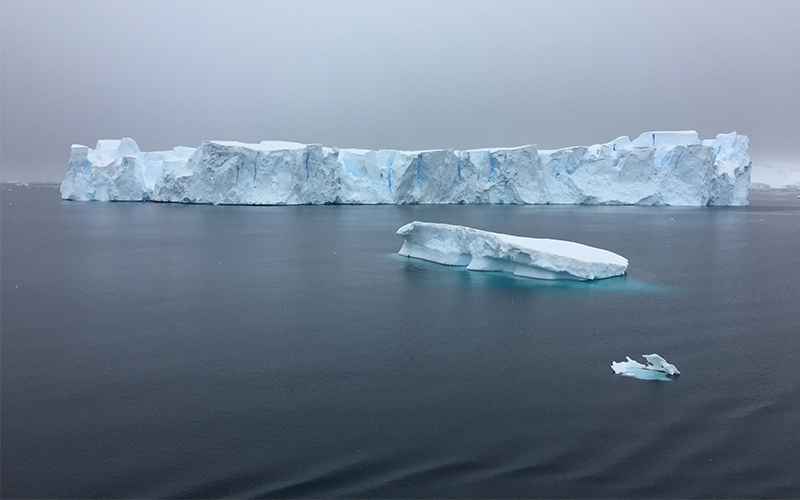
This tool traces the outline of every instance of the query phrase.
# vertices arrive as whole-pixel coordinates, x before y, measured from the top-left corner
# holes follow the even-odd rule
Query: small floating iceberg
[[[462,226],[416,221],[405,225],[396,232],[406,240],[398,254],[452,266],[464,266],[473,271],[502,271],[525,277],[552,280],[556,279],[591,280],[623,275],[628,267],[628,260],[613,252],[569,241],[522,237],[490,232]]]
[[[649,365],[642,364],[628,357],[626,361],[620,362],[612,362],[611,367],[615,374],[632,377],[644,380],[671,380],[670,376],[679,375],[680,371],[672,364],[668,363],[661,355],[655,354],[643,355]]]

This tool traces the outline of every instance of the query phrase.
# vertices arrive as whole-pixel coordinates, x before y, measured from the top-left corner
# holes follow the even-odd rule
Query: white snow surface
[[[398,254],[453,266],[466,266],[469,271],[503,271],[526,277],[551,280],[556,279],[588,280],[612,277],[625,274],[628,264],[627,259],[613,252],[569,241],[522,237],[490,232],[463,226],[415,221],[405,225],[396,232],[406,240]]]
[[[669,375],[673,375],[680,374],[680,371],[673,365],[667,362],[664,358],[659,355],[654,353],[655,354],[643,355],[650,365],[645,368],[664,372]]]
[[[171,151],[141,152],[133,139],[99,140],[95,149],[73,144],[61,194],[64,199],[275,205],[343,203],[352,204],[468,203],[694,205],[747,205],[751,166],[747,138],[734,132],[701,141],[695,131],[671,132],[646,132],[631,142],[626,135],[608,143],[544,151],[532,146],[462,150],[401,151],[328,148],[318,144],[270,141],[253,144],[230,141],[204,141],[198,148],[176,147]]]
[[[657,379],[664,379],[660,376],[651,372],[660,372],[670,376],[679,375],[680,371],[672,364],[668,363],[661,355],[655,354],[642,355],[648,361],[647,366],[628,357],[626,361],[620,362],[612,362],[611,367],[615,374],[637,378],[650,380]]]

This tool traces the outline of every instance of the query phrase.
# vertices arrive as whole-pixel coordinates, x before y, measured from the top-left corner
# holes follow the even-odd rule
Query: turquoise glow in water
[[[673,381],[673,377],[668,376],[666,373],[658,371],[645,369],[641,368],[630,368],[626,370],[626,374],[625,376],[642,380],[667,381]]]
[[[467,285],[481,287],[491,287],[568,290],[577,292],[592,291],[615,291],[645,293],[666,293],[675,292],[677,288],[649,283],[626,275],[604,279],[584,281],[570,280],[542,280],[516,276],[510,273],[491,271],[471,271],[459,266],[449,266],[409,257],[405,257],[398,254],[388,254],[388,258],[405,264],[405,269],[409,274],[433,284],[444,285]]]

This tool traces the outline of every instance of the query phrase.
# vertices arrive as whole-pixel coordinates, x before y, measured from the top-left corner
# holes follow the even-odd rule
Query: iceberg
[[[626,135],[606,144],[587,147],[581,146],[550,151],[540,151],[548,192],[548,203],[703,206],[726,205],[748,205],[751,163],[747,151],[749,144],[748,137],[734,133],[718,135],[716,139],[701,141],[695,131],[678,132],[645,132],[632,142]]]
[[[668,363],[661,355],[655,354],[642,355],[648,361],[647,366],[628,357],[626,361],[620,362],[612,362],[611,367],[615,374],[632,377],[645,380],[670,380],[669,376],[679,375],[680,371],[672,364]]]
[[[461,266],[473,271],[497,271],[508,272],[518,276],[550,280],[558,279],[587,280],[606,278],[624,274],[628,266],[628,260],[613,252],[569,241],[523,237],[485,231],[462,226],[414,221],[403,226],[396,232],[406,239],[398,254],[452,266]]]
[[[676,132],[648,132],[631,141],[626,135],[605,144],[541,151],[532,145],[508,148],[411,151],[348,149],[279,141],[264,141],[254,144],[231,141],[205,141],[197,148],[177,147],[170,151],[142,152],[133,139],[100,140],[94,149],[78,144],[72,146],[66,177],[60,186],[63,200],[133,201],[269,205],[326,204],[614,204],[703,206],[707,205],[747,205],[751,166],[746,136],[734,133],[718,135],[714,140],[700,140],[694,131]]]

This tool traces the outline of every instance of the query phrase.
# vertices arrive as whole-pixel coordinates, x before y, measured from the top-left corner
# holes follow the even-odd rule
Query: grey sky
[[[0,176],[1,180],[62,181],[72,142],[93,146],[98,139],[133,137],[142,150],[170,149],[176,145],[197,146],[204,138],[256,142],[267,139],[320,143],[328,146],[396,149],[471,148],[535,144],[544,149],[603,142],[649,130],[696,129],[704,139],[733,130],[750,136],[753,164],[775,158],[796,159],[800,132],[800,1],[783,1],[495,1],[253,1],[75,1],[3,0],[0,9]]]

